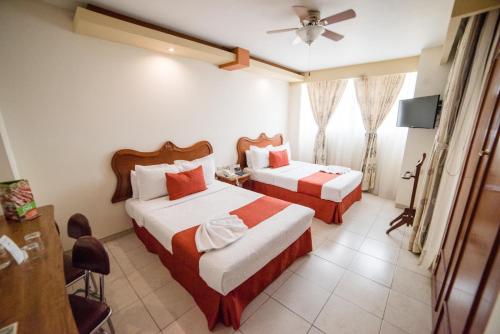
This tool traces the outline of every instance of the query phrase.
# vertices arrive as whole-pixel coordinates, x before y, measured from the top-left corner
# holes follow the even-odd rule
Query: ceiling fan
[[[321,19],[320,11],[312,9],[309,9],[303,6],[292,6],[295,13],[299,18],[301,27],[297,28],[278,29],[276,30],[267,31],[268,34],[272,34],[285,32],[296,31],[297,37],[293,44],[295,44],[301,40],[306,44],[310,45],[321,35],[331,40],[336,41],[341,40],[344,36],[325,28],[325,26],[336,23],[356,17],[356,14],[354,10],[350,9]]]

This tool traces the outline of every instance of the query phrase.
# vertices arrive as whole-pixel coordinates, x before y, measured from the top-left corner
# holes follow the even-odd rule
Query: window
[[[363,151],[365,131],[358,105],[353,80],[349,80],[341,100],[327,127],[328,153],[328,164],[345,166],[354,169],[360,170]],[[378,130],[377,163],[378,167],[375,193],[385,198],[394,199],[406,142],[407,128],[397,128],[396,123],[399,100],[413,98],[416,80],[416,73],[408,73],[406,77],[396,102]],[[317,126],[312,115],[306,84],[301,86],[301,100],[299,142],[299,159],[305,161],[313,161],[314,140],[317,132]]]

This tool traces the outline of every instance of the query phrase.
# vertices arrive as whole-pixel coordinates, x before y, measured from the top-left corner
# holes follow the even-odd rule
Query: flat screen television
[[[439,95],[435,95],[433,96],[429,96],[403,100],[399,101],[399,107],[396,127],[425,128],[434,128],[439,107]]]

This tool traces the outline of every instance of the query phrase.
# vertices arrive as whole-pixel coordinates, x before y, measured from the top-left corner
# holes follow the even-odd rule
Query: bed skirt
[[[252,180],[250,180],[244,184],[247,189],[269,196],[305,206],[315,210],[315,217],[323,221],[328,224],[334,223],[338,224],[342,224],[342,216],[349,208],[353,204],[357,201],[361,200],[362,197],[361,184],[359,185],[340,202],[335,202],[323,199],[306,194],[296,192],[272,185]]]
[[[156,253],[162,262],[169,270],[172,276],[176,280],[190,293],[201,310],[206,316],[209,330],[213,330],[218,321],[227,326],[232,326],[236,331],[240,326],[241,315],[246,306],[294,262],[298,258],[312,251],[312,241],[310,228],[303,233],[296,241],[252,276],[225,296],[209,287],[201,277],[181,263],[151,234],[144,228],[139,226],[133,221],[134,230],[139,239],[143,242],[149,252]]]

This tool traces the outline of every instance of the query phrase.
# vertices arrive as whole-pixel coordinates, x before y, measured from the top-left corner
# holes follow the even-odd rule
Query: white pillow
[[[213,153],[209,155],[198,159],[190,161],[182,160],[174,160],[174,164],[183,171],[191,170],[201,165],[203,169],[205,182],[207,186],[212,183],[215,178],[216,167],[215,166],[215,157]]]
[[[247,167],[253,169],[253,166],[251,157],[250,150],[246,150],[245,153],[246,157]]]
[[[256,146],[250,146],[250,153],[253,169],[257,169],[266,168],[269,166],[269,151],[270,145],[265,148],[261,148]]]
[[[132,170],[130,175],[132,191],[132,198],[134,199],[138,199],[139,197],[139,191],[137,181],[137,176],[135,170]],[[168,165],[166,164],[158,164],[154,165],[148,165],[144,166],[140,165],[140,166],[144,168],[156,168]],[[139,166],[139,165],[134,166],[136,167]]]
[[[163,164],[155,167],[149,166],[144,166],[136,165],[135,168],[137,184],[137,188],[139,193],[139,200],[148,200],[167,195],[168,193],[166,183],[166,178],[165,173],[169,172],[172,173],[176,173],[180,172],[180,168],[174,165]]]
[[[289,142],[288,142],[284,144],[279,146],[271,146],[269,150],[270,151],[282,151],[286,149],[287,151],[289,162],[291,159],[291,151],[290,147]]]
[[[136,172],[133,170],[132,170],[130,175],[132,191],[132,198],[134,199],[138,199],[139,197],[138,189]]]

